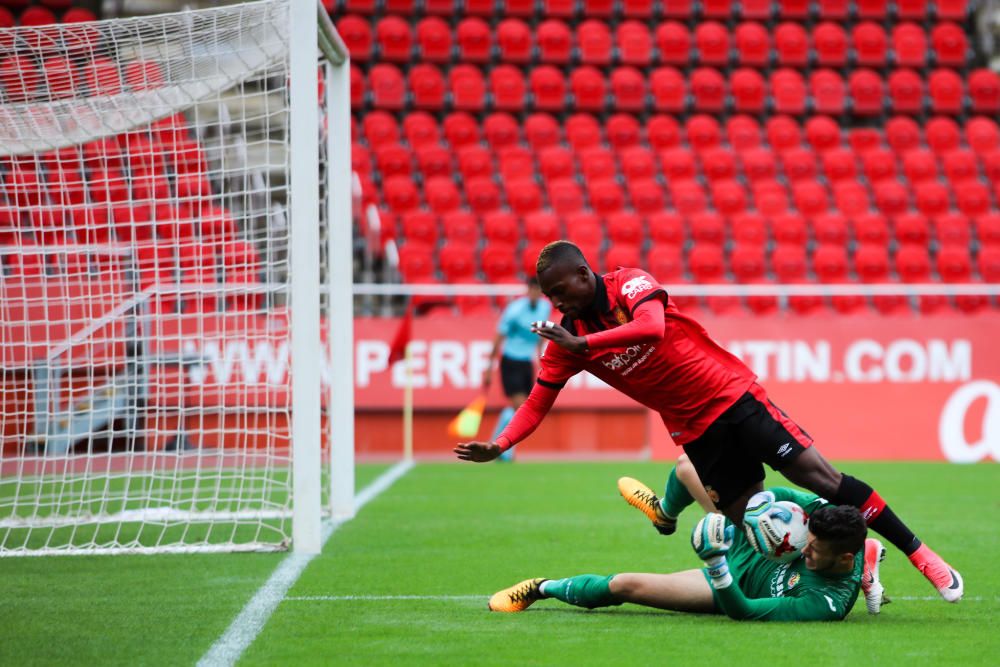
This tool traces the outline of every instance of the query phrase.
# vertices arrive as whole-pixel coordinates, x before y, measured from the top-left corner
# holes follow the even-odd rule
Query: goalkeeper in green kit
[[[489,607],[492,611],[520,612],[539,599],[554,598],[579,607],[592,608],[620,605],[627,602],[668,610],[707,613],[723,613],[736,620],[816,621],[844,619],[850,611],[864,585],[869,612],[878,613],[884,595],[878,577],[878,564],[886,551],[876,539],[866,539],[867,529],[861,513],[852,506],[833,506],[813,494],[778,487],[753,497],[750,506],[785,500],[798,504],[810,516],[808,537],[799,557],[787,563],[770,560],[755,551],[745,535],[720,514],[710,512],[694,528],[691,543],[705,567],[667,574],[629,573],[608,576],[582,575],[561,579],[530,579],[498,592],[490,598]],[[673,473],[664,500],[677,513],[694,499]]]

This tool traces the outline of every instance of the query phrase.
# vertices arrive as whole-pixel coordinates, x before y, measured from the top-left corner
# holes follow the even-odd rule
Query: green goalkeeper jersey
[[[855,602],[859,593],[864,562],[863,550],[856,554],[853,571],[843,574],[821,574],[809,570],[801,557],[789,563],[774,562],[764,558],[753,549],[742,530],[736,530],[733,546],[726,557],[735,583],[725,589],[713,591],[717,606],[733,619],[797,621],[841,620],[847,615]],[[827,502],[816,495],[785,488],[778,487],[770,489],[778,500],[786,500],[798,504],[809,514]]]

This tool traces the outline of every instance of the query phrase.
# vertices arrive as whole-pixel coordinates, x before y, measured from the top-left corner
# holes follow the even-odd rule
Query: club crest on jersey
[[[614,313],[615,318],[618,323],[622,325],[628,323],[628,318],[626,313],[620,308],[615,308]]]
[[[638,294],[652,288],[652,284],[647,276],[639,276],[628,281],[622,285],[621,291],[623,295],[630,299],[634,298]]]
[[[787,588],[792,589],[799,582],[801,577],[800,573],[796,572],[791,575],[787,583]]]

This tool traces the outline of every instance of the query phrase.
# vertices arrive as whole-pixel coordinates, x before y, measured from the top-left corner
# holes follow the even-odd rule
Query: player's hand
[[[494,460],[502,453],[500,445],[490,442],[484,442],[475,441],[471,442],[459,444],[453,450],[459,459],[464,461],[481,462],[488,462]]]
[[[704,561],[710,561],[726,554],[734,543],[735,527],[731,524],[727,524],[726,516],[714,512],[708,514],[697,523],[692,532],[691,540],[692,546],[699,557]]]
[[[533,324],[532,331],[541,337],[553,342],[567,350],[573,353],[580,354],[586,353],[588,349],[585,337],[575,336],[558,324],[554,324],[550,327],[538,327]]]

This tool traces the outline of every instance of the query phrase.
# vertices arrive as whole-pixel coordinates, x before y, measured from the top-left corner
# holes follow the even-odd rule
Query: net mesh
[[[291,533],[290,514],[288,276],[288,2],[279,0],[142,18],[0,30],[0,94],[0,309],[2,436],[0,443],[0,555],[76,552],[261,549],[286,547]]]

